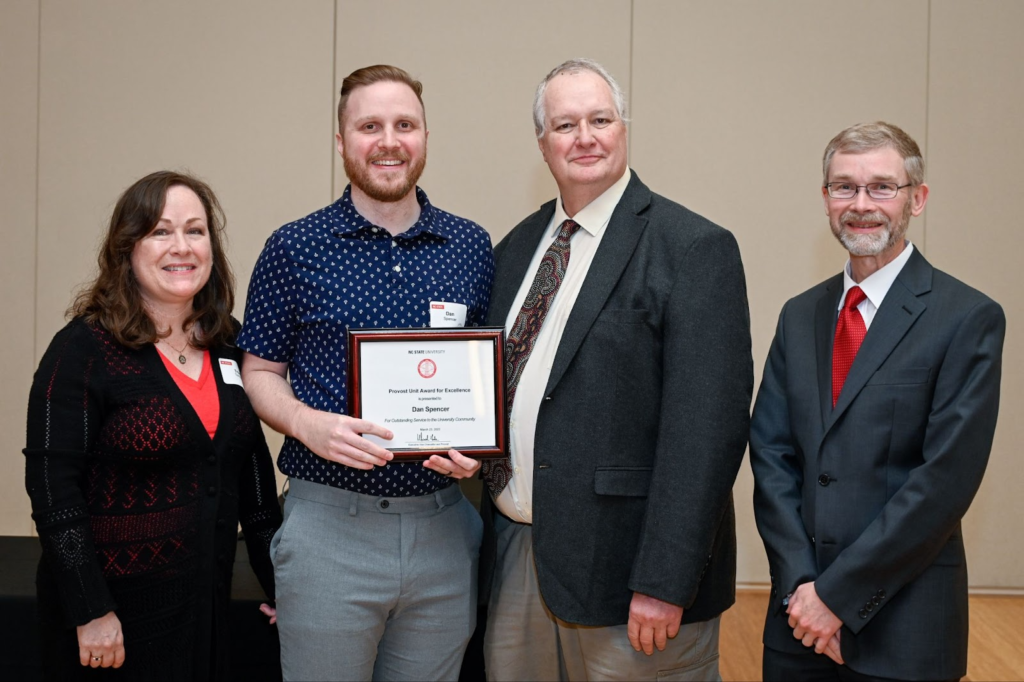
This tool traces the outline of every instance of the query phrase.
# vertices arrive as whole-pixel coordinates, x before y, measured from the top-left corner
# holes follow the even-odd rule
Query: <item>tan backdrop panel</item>
[[[1024,587],[1024,563],[1019,540],[1024,516],[1024,471],[1019,460],[1020,443],[1024,440],[1024,425],[1019,417],[1024,408],[1024,377],[1019,359],[1024,353],[1021,321],[1024,317],[1024,271],[1021,266],[1020,160],[1024,155],[1024,135],[1020,123],[1024,118],[1024,43],[1019,39],[1024,22],[1024,4],[1013,0],[965,4],[950,0],[935,0],[932,4],[931,68],[929,111],[928,176],[932,191],[929,203],[927,255],[936,266],[983,291],[1003,305],[1007,318],[1000,414],[995,443],[986,477],[963,526],[972,586]]]
[[[346,183],[333,147],[334,107],[342,76],[360,66],[384,61],[402,66],[423,80],[430,128],[430,162],[422,183],[438,206],[481,222],[496,240],[556,191],[533,139],[531,108],[534,86],[553,65],[571,56],[591,56],[606,64],[632,96],[631,163],[650,186],[735,231],[746,259],[753,325],[755,362],[759,375],[780,307],[790,297],[839,270],[845,257],[828,232],[819,196],[821,151],[832,134],[856,121],[884,118],[900,124],[926,146],[934,195],[926,220],[915,221],[910,236],[935,263],[1003,301],[1010,321],[1007,351],[1019,350],[1020,276],[1010,239],[1016,223],[1008,208],[1016,175],[1010,166],[1024,146],[1016,124],[1021,118],[1022,6],[1013,0],[961,6],[953,0],[857,3],[855,12],[808,0],[783,3],[646,0],[486,3],[458,0],[442,3],[238,0],[141,3],[130,0],[9,0],[0,4],[1,180],[5,238],[3,316],[1,377],[9,388],[0,417],[6,455],[0,474],[0,533],[27,533],[31,527],[21,483],[24,400],[32,369],[62,320],[72,289],[92,276],[95,248],[117,194],[138,177],[157,168],[188,168],[212,182],[229,214],[230,253],[239,279],[238,314],[256,256],[271,230],[330,202]],[[1024,400],[1020,369],[1007,362],[1003,407],[992,468],[966,524],[974,585],[1023,587],[1024,579],[1018,535],[1020,473],[1011,460],[1020,430],[1013,418]],[[736,490],[740,521],[740,580],[767,581],[763,552],[752,521],[750,468],[743,466]],[[838,48],[856,40],[856,52]]]
[[[60,323],[72,289],[93,275],[95,249],[118,194],[133,181],[157,168],[188,169],[210,182],[227,212],[231,254],[239,281],[240,304],[256,257],[269,231],[306,205],[324,201],[330,194],[330,158],[319,143],[331,123],[323,111],[330,106],[333,2],[323,0],[284,5],[270,0],[208,3],[197,0],[174,4],[107,0],[87,3],[63,2],[43,4],[40,134],[40,249],[48,256],[41,262],[38,348],[41,352]]]
[[[36,151],[37,129],[39,8],[37,0],[14,0],[0,3],[0,163],[0,201],[4,249],[0,249],[0,317],[0,348],[4,349],[0,363],[0,383],[3,387],[3,407],[0,411],[0,509],[0,535],[27,535],[32,529],[28,499],[24,492],[24,459],[20,451],[24,446],[26,402],[34,368],[34,295],[36,280]]]
[[[310,206],[326,203],[331,193],[331,157],[322,140],[330,138],[334,3],[329,0],[284,4],[269,0],[208,3],[197,0],[175,4],[106,0],[86,3],[66,2],[44,3],[42,17],[40,144],[39,282],[36,348],[37,359],[62,323],[72,290],[93,276],[96,248],[118,194],[136,179],[158,168],[188,169],[207,180],[218,194],[228,217],[229,252],[238,278],[236,316],[241,319],[246,288],[256,258],[269,232]]]
[[[558,192],[539,153],[532,123],[532,104],[535,87],[551,68],[569,58],[587,55],[605,64],[628,89],[630,50],[630,2],[625,0],[571,1],[553,3],[537,0],[512,3],[482,3],[471,0],[452,0],[442,3],[409,3],[398,0],[353,0],[339,4],[336,95],[344,76],[359,67],[382,62],[400,66],[422,81],[429,131],[429,160],[421,184],[438,207],[481,223],[490,233],[495,243],[521,220]],[[386,39],[363,18],[387,16]],[[336,163],[336,190],[339,195],[347,182],[339,159]]]
[[[628,92],[630,55],[630,1],[618,0],[549,2],[534,0],[515,3],[480,3],[473,0],[453,0],[443,3],[409,3],[398,0],[355,0],[339,4],[336,98],[344,76],[363,66],[386,62],[403,68],[423,83],[429,133],[429,161],[420,183],[436,206],[482,224],[496,245],[517,223],[557,194],[557,189],[540,155],[532,122],[532,103],[537,84],[553,67],[571,57],[593,57],[610,69]],[[388,16],[387,35],[402,36],[402,40],[384,40],[360,18],[370,16]],[[468,497],[476,503],[482,490],[478,479],[461,483]],[[347,182],[339,155],[335,156],[336,197]]]
[[[756,380],[758,384],[780,309],[786,300],[841,269],[845,253],[830,234],[820,195],[822,150],[834,134],[852,123],[880,118],[896,122],[924,141],[927,62],[927,2],[858,3],[853,11],[842,11],[837,5],[809,0],[782,3],[693,1],[684,3],[646,0],[635,4],[634,27],[632,165],[649,186],[734,231],[743,254],[750,302]],[[764,551],[753,520],[752,477],[745,461],[734,492],[738,509],[739,581],[765,583],[769,580]],[[837,40],[847,40],[856,36],[856,53],[836,50]]]

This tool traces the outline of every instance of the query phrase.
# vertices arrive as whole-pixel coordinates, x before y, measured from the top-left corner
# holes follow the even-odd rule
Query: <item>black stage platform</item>
[[[36,681],[42,679],[35,604],[35,576],[41,548],[37,537],[0,537],[0,638],[7,652],[18,652],[18,656],[9,656],[0,669],[0,680]],[[230,615],[232,622],[232,672],[237,680],[268,682],[281,681],[279,644],[276,627],[270,626],[267,618],[257,608],[266,598],[249,566],[244,542],[239,542],[234,571]]]

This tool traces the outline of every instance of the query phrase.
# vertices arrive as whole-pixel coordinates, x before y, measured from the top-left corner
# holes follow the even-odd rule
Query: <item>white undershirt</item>
[[[572,218],[582,227],[572,238],[569,262],[564,277],[538,334],[534,348],[519,380],[509,423],[512,478],[495,501],[497,508],[509,518],[522,523],[532,523],[532,479],[534,464],[534,440],[539,410],[551,369],[565,326],[610,219],[630,180],[630,171],[628,167],[622,177]],[[520,310],[544,255],[557,236],[562,222],[568,218],[559,197],[554,214],[539,244],[505,322],[506,329],[511,329]]]
[[[897,257],[859,283],[855,282],[852,277],[851,262],[848,260],[844,269],[844,292],[840,299],[837,310],[841,310],[845,301],[847,294],[852,287],[859,286],[867,298],[857,306],[864,321],[865,329],[869,329],[877,311],[895,280],[909,259],[913,251],[913,246],[908,240],[905,247]]]

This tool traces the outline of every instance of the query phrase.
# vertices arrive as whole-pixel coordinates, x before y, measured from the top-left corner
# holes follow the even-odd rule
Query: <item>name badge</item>
[[[445,327],[461,327],[465,326],[467,307],[466,305],[453,302],[435,301],[431,301],[429,305],[430,321],[430,327],[434,328]]]
[[[240,366],[236,361],[228,359],[220,359],[218,362],[222,376],[223,382],[227,385],[233,384],[244,388],[240,371]]]

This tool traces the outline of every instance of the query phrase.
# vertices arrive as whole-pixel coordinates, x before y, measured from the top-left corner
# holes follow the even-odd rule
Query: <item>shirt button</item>
[[[393,247],[397,247],[398,245],[396,240],[392,240],[391,244],[392,246]]]
[[[216,458],[213,454],[207,458],[208,463],[212,465],[216,463]]]
[[[396,272],[400,272],[401,270],[401,266],[399,265],[395,265],[393,269]]]
[[[826,487],[830,484],[831,480],[830,476],[827,474],[821,474],[818,478],[818,482],[820,486]]]
[[[519,472],[519,467],[517,466],[516,465],[513,469],[514,473],[518,474]]]
[[[214,496],[216,494],[216,490],[215,486],[210,486],[208,489],[208,493],[210,496]]]

